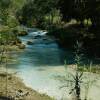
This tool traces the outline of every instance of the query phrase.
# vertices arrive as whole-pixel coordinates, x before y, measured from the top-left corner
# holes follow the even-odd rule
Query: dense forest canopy
[[[64,42],[65,45],[67,41],[66,37],[69,37],[69,33],[70,35],[71,33],[70,37],[74,38],[75,39],[74,43],[77,39],[82,41],[86,47],[90,47],[89,46],[97,49],[100,48],[100,32],[100,1],[98,0],[54,0],[56,1],[52,0],[1,0],[0,3],[0,25],[8,26],[10,28],[14,28],[19,25],[21,24],[30,27],[37,27],[41,28],[46,29],[49,31],[53,30],[54,32],[60,34],[56,34],[56,35],[61,40],[59,41]],[[74,30],[72,33],[72,29],[65,28],[63,31],[56,32],[58,31],[56,29],[63,28],[64,26],[65,25],[73,19],[76,20],[78,27],[78,28],[73,27],[73,31]],[[93,47],[94,45],[97,47]],[[95,51],[93,48],[93,52]],[[66,33],[67,30],[67,35]]]
[[[18,19],[19,17],[19,21],[23,21],[22,22],[27,24],[27,19],[29,22],[29,20],[33,21],[35,20],[37,21],[44,20],[44,16],[49,15],[47,14],[52,14],[52,13],[55,9],[60,11],[60,15],[62,16],[62,20],[67,21],[72,20],[70,19],[75,19],[79,21],[84,21],[84,19],[88,19],[90,18],[94,26],[95,25],[99,25],[100,17],[99,19],[100,11],[100,1],[98,0],[55,0],[57,1],[51,0],[27,0],[29,1],[25,0],[1,0],[0,3],[0,14],[2,18],[2,13],[5,12],[7,12],[9,14],[13,13],[13,15],[17,17]],[[1,11],[3,10],[3,12]],[[5,15],[6,17],[6,14]]]
[[[59,6],[60,10],[63,15],[63,19],[66,20],[68,19],[66,18],[74,18],[78,20],[79,20],[83,21],[85,18],[89,19],[87,18],[91,18],[92,22],[95,23],[96,23],[96,20],[99,20],[100,8],[100,1],[98,0],[66,0],[68,1],[64,0],[60,0],[59,2]]]
[[[34,25],[35,21],[38,23],[42,23],[40,22],[44,21],[44,17],[48,14],[51,14],[54,9],[56,9],[57,4],[57,0],[56,1],[52,0],[29,0],[23,7],[20,11],[17,12],[17,15],[20,21],[24,24],[29,24],[33,22]]]

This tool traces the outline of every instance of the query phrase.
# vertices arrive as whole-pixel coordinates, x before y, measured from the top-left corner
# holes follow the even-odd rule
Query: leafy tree
[[[27,22],[31,20],[32,22],[32,19],[34,24],[34,21],[38,24],[42,23],[44,20],[45,16],[53,10],[56,6],[56,4],[57,0],[56,1],[52,0],[32,0],[28,1],[24,7],[17,13],[20,23],[21,22],[25,24],[29,23]]]
[[[11,2],[11,0],[0,0],[0,9],[4,9],[8,8]]]
[[[12,0],[1,0],[0,3],[0,19],[2,23],[2,24],[6,24],[8,15],[8,9],[10,5],[11,1]]]
[[[59,8],[63,16],[63,20],[68,21],[72,19],[73,18],[82,22],[86,16],[86,8],[85,10],[86,6],[86,0],[66,0],[68,1],[64,0],[59,0],[58,5]]]

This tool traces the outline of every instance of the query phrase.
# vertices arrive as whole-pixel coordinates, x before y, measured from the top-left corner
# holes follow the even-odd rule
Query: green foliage
[[[18,20],[14,17],[16,16],[8,16],[7,21],[7,25],[11,28],[13,28],[19,25],[19,24]]]
[[[13,8],[11,10],[15,12],[13,13],[15,13],[23,7],[27,1],[28,0],[11,0],[11,2],[12,2],[10,7]]]
[[[21,9],[21,8],[25,3],[26,0],[1,0],[0,3],[0,35],[1,35],[0,39],[1,37],[0,41],[1,45],[6,44],[16,44],[17,38],[17,37],[13,30],[15,30],[18,25],[19,25],[19,22],[17,18],[16,19],[16,14],[17,10]]]
[[[15,34],[11,32],[7,32],[9,31],[5,32],[0,32],[0,45],[6,45],[10,44],[15,41],[17,40],[17,38]]]
[[[0,3],[0,15],[1,23],[6,25],[8,14],[9,13],[8,10],[10,6],[11,2],[11,0],[1,0]]]
[[[66,0],[68,1],[64,0],[59,0],[58,5],[60,10],[63,15],[63,20],[73,19],[72,18],[82,21],[81,22],[85,21],[83,20],[85,19],[89,19],[90,18],[92,22],[93,26],[95,24],[96,25],[97,23],[97,26],[100,22],[100,17],[99,19],[100,13],[100,1],[98,0],[81,0],[83,1],[75,0]]]
[[[81,100],[88,100],[88,96],[90,89],[93,85],[96,85],[97,80],[98,82],[99,76],[97,75],[93,75],[93,73],[95,70],[97,74],[98,70],[97,66],[96,65],[94,70],[93,66],[91,61],[89,66],[88,67],[88,71],[86,66],[81,66],[82,60],[82,55],[83,55],[81,51],[82,51],[82,44],[77,41],[75,48],[76,49],[75,56],[76,54],[75,58],[75,62],[76,60],[75,67],[73,64],[71,69],[66,63],[66,62],[65,60],[65,65],[64,65],[66,70],[66,74],[63,76],[55,76],[56,80],[57,78],[63,85],[59,88],[61,89],[63,88],[68,89],[70,88],[69,92],[70,90],[69,94],[71,94],[75,95],[75,96],[74,100]],[[83,95],[82,95],[82,99],[81,97],[81,94],[83,94],[83,91],[84,89],[85,91],[85,95],[84,99],[83,99]],[[88,73],[84,73],[84,71],[86,72]],[[72,69],[73,67],[73,71]]]
[[[5,9],[9,7],[10,6],[11,0],[0,0],[0,9]]]
[[[44,23],[45,17],[46,16],[52,12],[55,8],[56,6],[56,4],[57,0],[56,2],[53,0],[31,0],[29,1],[25,4],[25,5],[17,14],[19,19],[22,23],[27,25],[28,24],[33,23],[34,25],[34,20],[38,26],[38,23],[40,26],[43,21]],[[21,20],[20,18],[21,15]]]

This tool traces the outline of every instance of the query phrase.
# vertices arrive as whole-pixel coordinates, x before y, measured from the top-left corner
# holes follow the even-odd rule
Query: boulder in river
[[[47,37],[44,37],[43,40],[48,40]]]
[[[15,39],[17,40],[11,41],[7,44],[14,45],[18,45],[22,43],[20,39]]]
[[[38,39],[41,38],[41,35],[38,35],[34,36],[34,39]]]
[[[29,45],[32,45],[33,44],[32,40],[31,40],[27,41],[28,46]]]
[[[19,33],[18,31],[18,36],[23,36],[28,35],[28,32],[26,31],[20,31]]]
[[[17,39],[17,43],[21,44],[22,42],[18,37]]]
[[[25,49],[25,45],[24,44],[20,44],[18,45],[19,49]]]

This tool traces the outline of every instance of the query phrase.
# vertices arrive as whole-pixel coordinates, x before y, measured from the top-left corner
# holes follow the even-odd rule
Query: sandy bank
[[[15,76],[11,74],[4,73],[0,73],[0,100],[54,100],[52,99],[48,96],[44,94],[40,94],[34,90],[33,90],[30,88],[25,86],[25,85],[22,81],[22,80]]]

